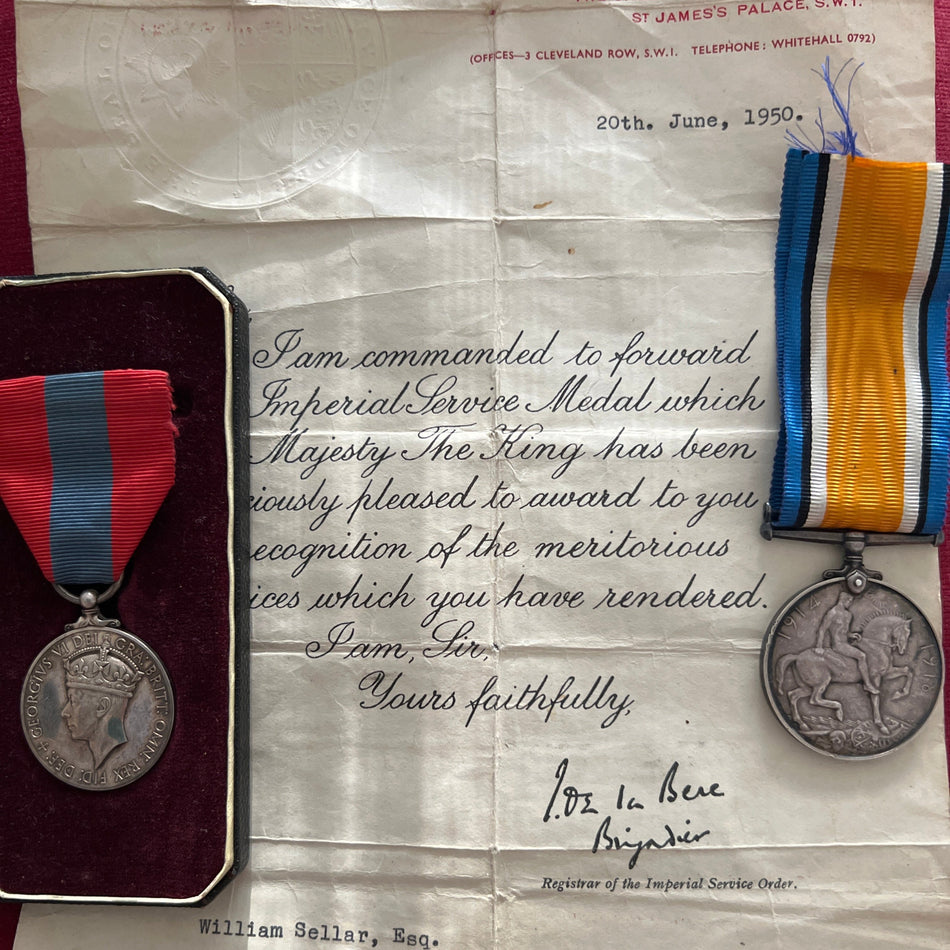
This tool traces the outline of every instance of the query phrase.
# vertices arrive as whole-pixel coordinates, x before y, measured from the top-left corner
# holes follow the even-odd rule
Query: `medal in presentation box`
[[[177,269],[0,279],[0,318],[5,344],[0,353],[0,539],[6,655],[0,674],[0,897],[20,901],[120,902],[195,905],[211,898],[246,862],[248,801],[247,432],[247,311],[231,290],[205,269]]]

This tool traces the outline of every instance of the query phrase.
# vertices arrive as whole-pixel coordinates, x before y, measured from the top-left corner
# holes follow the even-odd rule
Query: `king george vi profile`
[[[114,749],[126,742],[125,716],[129,703],[143,674],[129,657],[104,644],[82,650],[65,663],[67,700],[61,714],[73,739],[86,742],[92,755],[94,768],[98,769]]]

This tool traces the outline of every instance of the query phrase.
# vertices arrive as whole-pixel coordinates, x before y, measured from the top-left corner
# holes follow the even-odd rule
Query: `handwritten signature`
[[[593,790],[583,790],[567,782],[569,759],[565,756],[554,771],[556,782],[542,818],[543,822],[587,815],[597,816],[600,820],[593,839],[591,852],[631,850],[627,868],[634,868],[642,852],[694,844],[712,834],[712,829],[695,830],[691,827],[682,827],[677,832],[671,823],[665,821],[660,832],[648,837],[638,830],[634,832],[628,813],[647,811],[650,807],[667,811],[672,807],[687,808],[700,801],[725,797],[725,792],[716,781],[703,784],[683,782],[678,775],[680,764],[674,759],[660,783],[654,806],[652,799],[642,801],[628,791],[625,783],[619,784],[615,800],[612,796],[608,803]],[[691,826],[692,818],[682,818],[683,825]],[[622,832],[615,831],[615,826],[623,826]]]

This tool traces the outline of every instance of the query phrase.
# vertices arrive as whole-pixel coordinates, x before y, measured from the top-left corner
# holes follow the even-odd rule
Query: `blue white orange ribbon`
[[[108,584],[118,579],[173,483],[175,459],[171,388],[166,372],[148,370],[113,370],[0,381],[0,495],[47,578],[58,584]]]
[[[946,316],[950,285],[950,244],[947,240],[950,182],[946,165],[930,163],[905,164],[795,151],[787,153],[776,255],[776,299],[779,385],[782,418],[771,491],[772,522],[777,526],[926,534],[939,532],[946,514],[950,420],[946,349]]]

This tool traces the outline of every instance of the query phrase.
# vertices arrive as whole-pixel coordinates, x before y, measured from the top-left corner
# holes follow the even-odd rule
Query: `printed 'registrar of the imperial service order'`
[[[17,8],[22,104],[37,271],[61,272],[201,263],[226,276],[252,310],[252,865],[205,909],[29,906],[22,913],[16,947],[120,947],[133,926],[143,948],[247,945],[476,948],[670,947],[937,946],[944,940],[950,832],[942,723],[933,716],[913,740],[884,759],[845,763],[811,753],[776,721],[760,687],[759,646],[783,600],[841,562],[834,548],[759,540],[778,422],[774,361],[773,255],[786,130],[816,141],[837,120],[820,69],[843,70],[861,150],[879,159],[933,158],[933,30],[930,4],[777,0],[700,5],[397,3],[314,5],[75,4],[26,0]],[[939,614],[934,551],[876,549],[866,558],[934,622]]]

